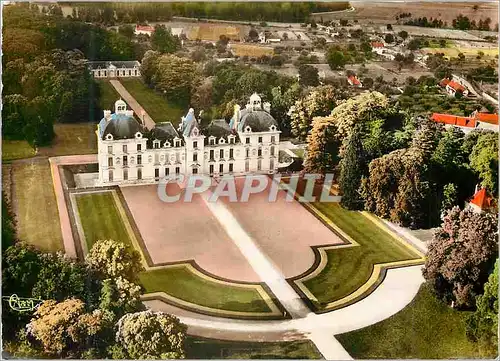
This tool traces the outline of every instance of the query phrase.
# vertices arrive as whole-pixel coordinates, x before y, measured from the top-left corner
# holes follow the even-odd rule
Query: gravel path
[[[142,115],[144,115],[144,120],[145,126],[149,129],[154,128],[156,123],[154,121],[144,109],[130,93],[126,89],[121,83],[120,81],[116,80],[110,80],[111,85],[115,88],[125,102],[130,106],[137,116],[137,117],[142,118]]]

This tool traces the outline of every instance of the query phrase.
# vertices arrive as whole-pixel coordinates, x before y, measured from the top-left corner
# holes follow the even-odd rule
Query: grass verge
[[[139,79],[120,79],[120,81],[127,90],[147,112],[155,122],[165,122],[170,121],[176,127],[180,122],[181,117],[188,111],[172,104],[171,104],[159,93],[154,90],[149,88]]]
[[[359,212],[346,210],[336,203],[315,203],[314,206],[350,237],[360,244],[358,246],[326,250],[328,261],[324,269],[315,277],[304,282],[305,286],[314,294],[320,304],[324,304],[341,299],[350,294],[367,282],[371,275],[375,264],[408,260],[420,258],[418,254],[413,252],[403,244],[392,237]]]
[[[63,245],[58,212],[49,163],[46,159],[34,159],[24,162],[17,162],[12,165],[12,186],[14,189],[14,209],[18,223],[18,235],[20,239],[34,245],[41,250],[50,252],[63,251]]]
[[[8,140],[2,139],[2,161],[9,161],[17,159],[27,158],[35,156],[36,154],[35,150],[31,147],[27,141],[21,140]]]
[[[355,331],[335,336],[354,359],[463,359],[480,357],[476,345],[468,340],[465,334],[465,320],[470,312],[454,310],[435,298],[428,285],[423,284],[412,302],[405,308],[395,315],[374,325]]]
[[[54,125],[54,129],[56,136],[51,145],[46,147],[39,148],[38,155],[51,156],[58,156],[78,154],[92,154],[97,153],[96,124],[94,123],[77,123],[73,124],[69,123],[59,123]]]
[[[148,270],[140,275],[140,279],[147,293],[162,292],[182,300],[198,305],[226,311],[235,311],[252,313],[259,312],[271,312],[269,307],[256,289],[222,284],[199,276],[182,266],[177,265]],[[127,231],[111,192],[76,194],[76,203],[88,250],[98,239],[111,239],[123,242],[131,246],[133,244]]]
[[[188,359],[320,359],[322,357],[310,341],[269,342],[256,342],[226,341],[188,336],[186,342],[186,355]]]

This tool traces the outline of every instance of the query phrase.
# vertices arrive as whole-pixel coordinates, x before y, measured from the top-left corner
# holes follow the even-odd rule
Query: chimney
[[[238,130],[237,129],[241,115],[240,107],[237,103],[236,105],[235,103],[233,116],[234,120],[233,129],[236,130]]]
[[[263,105],[263,109],[268,113],[270,113],[271,108],[271,104],[269,102],[265,102]]]
[[[110,121],[111,117],[111,111],[109,110],[104,110],[104,118],[108,121]]]

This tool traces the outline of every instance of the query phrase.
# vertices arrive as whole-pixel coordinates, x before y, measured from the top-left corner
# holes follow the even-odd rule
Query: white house
[[[155,30],[154,27],[147,25],[146,26],[136,25],[134,32],[135,35],[139,35],[141,34],[151,36]]]
[[[127,110],[125,101],[119,100],[115,103],[115,113],[105,109],[103,118],[98,125],[96,133],[98,142],[99,184],[104,185],[138,184],[153,183],[165,177],[174,178],[179,175],[204,174],[217,177],[228,174],[238,175],[253,174],[274,174],[278,166],[279,142],[280,132],[276,121],[270,114],[270,103],[261,104],[261,98],[253,93],[248,104],[242,109],[236,104],[230,124],[223,119],[213,120],[206,128],[201,129],[192,107],[183,119],[176,130],[171,122],[157,123],[153,129],[148,130],[134,116],[133,111]]]
[[[136,77],[141,77],[140,68],[140,63],[137,61],[91,61],[87,63],[88,67],[94,78],[105,78]]]

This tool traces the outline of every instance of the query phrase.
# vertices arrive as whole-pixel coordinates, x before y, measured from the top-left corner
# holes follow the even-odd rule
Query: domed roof
[[[276,120],[267,112],[263,110],[255,110],[251,111],[244,111],[241,117],[241,119],[238,125],[238,130],[243,132],[248,125],[251,128],[252,132],[263,132],[270,131],[270,126],[274,125],[278,131],[278,124]]]
[[[134,138],[137,132],[144,133],[144,128],[134,117],[123,114],[116,114],[116,113],[111,116],[111,119],[108,123],[103,117],[104,123],[102,120],[101,122],[104,126],[104,131],[102,134],[102,139],[106,139],[107,134],[111,134],[115,140],[118,139],[130,139]]]

